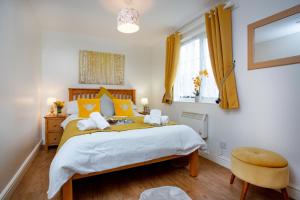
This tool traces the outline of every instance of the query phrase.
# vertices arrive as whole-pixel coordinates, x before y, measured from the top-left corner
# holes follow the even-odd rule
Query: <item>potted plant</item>
[[[57,113],[58,115],[62,113],[62,110],[64,106],[64,102],[63,101],[59,101],[59,100],[54,103],[55,104],[57,109]]]
[[[208,77],[208,73],[206,69],[204,70],[200,70],[197,76],[194,78],[193,79],[194,88],[194,92],[193,92],[195,96],[195,102],[199,102],[200,100],[200,91],[202,80],[203,78]]]

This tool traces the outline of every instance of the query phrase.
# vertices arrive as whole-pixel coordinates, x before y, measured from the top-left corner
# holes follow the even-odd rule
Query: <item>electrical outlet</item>
[[[219,141],[219,153],[220,151],[219,155],[221,156],[225,154],[224,153],[226,152],[227,147],[227,143],[225,141],[221,141],[220,143]]]

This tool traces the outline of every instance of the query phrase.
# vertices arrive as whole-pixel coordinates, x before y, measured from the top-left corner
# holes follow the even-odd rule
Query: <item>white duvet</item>
[[[171,155],[186,155],[201,147],[205,146],[205,143],[199,135],[190,127],[183,125],[174,125],[172,126],[167,126],[144,129],[132,130],[120,132],[100,132],[72,137],[60,149],[55,156],[51,164],[49,174],[49,182],[48,197],[49,199],[53,198],[67,180],[76,173],[85,174],[114,168],[122,166],[141,162]]]

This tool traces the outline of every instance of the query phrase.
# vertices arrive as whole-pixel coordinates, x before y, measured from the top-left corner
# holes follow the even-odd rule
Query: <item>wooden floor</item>
[[[197,178],[190,177],[187,168],[175,166],[174,162],[168,162],[117,172],[79,180],[75,181],[73,185],[74,189],[74,199],[81,200],[138,200],[140,193],[149,188],[164,186],[177,186],[184,190],[194,200],[238,200],[241,192],[242,182],[237,179],[233,185],[229,185],[230,171],[214,163],[203,158],[200,158],[200,172]],[[47,200],[48,176],[48,172],[51,161],[55,154],[55,150],[50,148],[49,152],[41,150],[15,191],[11,198],[13,200]],[[277,200],[281,199],[280,193],[272,190],[251,186],[246,200]],[[56,200],[61,199],[61,194],[54,198]]]

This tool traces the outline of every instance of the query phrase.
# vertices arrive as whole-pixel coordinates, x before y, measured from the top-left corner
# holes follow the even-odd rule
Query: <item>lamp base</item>
[[[145,105],[144,107],[144,111],[142,112],[146,113],[150,113],[150,109],[149,106]]]

